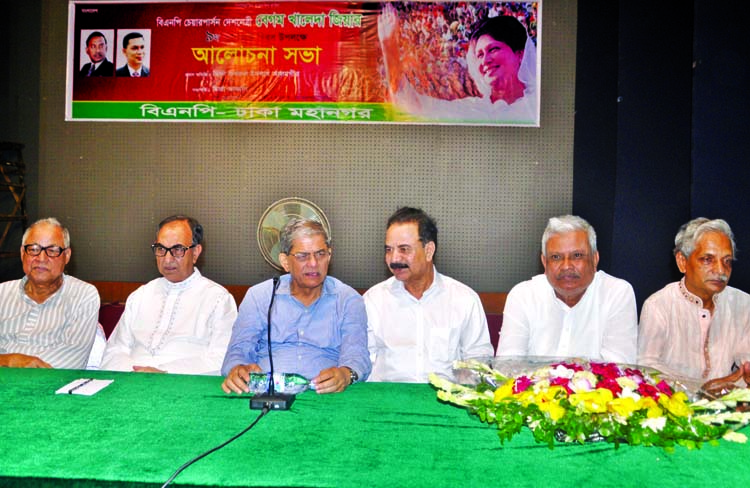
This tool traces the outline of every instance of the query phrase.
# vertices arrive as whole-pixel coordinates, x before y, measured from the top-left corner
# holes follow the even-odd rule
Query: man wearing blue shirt
[[[281,232],[279,262],[288,273],[280,278],[271,314],[271,344],[274,363],[274,371],[299,374],[310,379],[318,393],[341,392],[354,382],[366,380],[371,368],[367,344],[367,319],[363,299],[354,289],[327,274],[332,252],[330,239],[322,225],[317,221],[305,219],[291,219]],[[222,387],[225,392],[248,393],[249,373],[268,371],[267,316],[274,285],[273,280],[268,280],[250,288],[240,307],[222,369],[225,378]]]

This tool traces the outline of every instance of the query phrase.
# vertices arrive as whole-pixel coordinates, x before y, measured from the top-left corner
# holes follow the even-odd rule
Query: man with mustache
[[[624,363],[634,363],[636,358],[637,338],[637,311],[634,293],[630,283],[597,270],[599,256],[596,245],[596,235],[592,226],[579,216],[566,215],[550,219],[542,237],[541,260],[545,272],[517,285],[510,291],[504,308],[503,321],[498,348],[498,356],[526,356],[575,357]]]
[[[696,218],[683,225],[676,235],[674,253],[677,266],[684,275],[680,281],[672,283],[650,296],[644,303],[641,314],[638,358],[640,363],[674,374],[704,381],[713,380],[708,388],[727,386],[742,378],[750,386],[750,295],[727,285],[731,273],[736,249],[733,233],[726,221],[719,219]]]
[[[85,64],[80,71],[80,76],[87,77],[112,76],[114,69],[114,64],[107,59],[107,40],[104,34],[98,31],[94,31],[87,37],[85,50],[91,62]]]
[[[385,260],[393,276],[369,289],[364,296],[368,319],[368,345],[373,366],[369,381],[408,382],[426,382],[431,371],[446,376],[452,376],[452,364],[455,360],[493,356],[493,350],[489,337],[486,317],[479,296],[466,285],[439,273],[433,263],[437,246],[437,228],[433,219],[420,209],[405,207],[396,211],[388,220],[385,241]]]

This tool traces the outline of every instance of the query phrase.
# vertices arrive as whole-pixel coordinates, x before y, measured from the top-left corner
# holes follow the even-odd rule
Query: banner
[[[332,123],[398,123],[539,126],[541,2],[395,2],[367,3],[328,1],[242,2],[69,2],[68,67],[66,85],[66,120],[92,121],[295,122]]]

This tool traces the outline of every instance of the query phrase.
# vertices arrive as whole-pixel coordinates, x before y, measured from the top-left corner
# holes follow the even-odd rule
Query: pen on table
[[[71,394],[76,390],[93,381],[95,379],[91,378],[88,378],[90,379],[85,379],[85,381],[70,389],[70,390],[66,393]]]

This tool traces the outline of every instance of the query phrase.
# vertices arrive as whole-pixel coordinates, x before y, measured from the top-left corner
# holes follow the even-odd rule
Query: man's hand
[[[745,362],[734,372],[724,377],[714,379],[707,382],[700,388],[711,398],[718,398],[726,394],[732,390],[738,387],[737,382],[743,379],[747,386],[750,387],[750,362]]]
[[[747,387],[750,388],[750,362],[744,362],[740,368],[743,372],[743,378],[745,382]]]
[[[136,372],[160,373],[167,373],[167,372],[154,367],[148,366],[133,366],[133,371]]]
[[[231,369],[221,385],[224,392],[229,393],[234,392],[240,394],[249,392],[248,382],[250,378],[249,373],[262,373],[262,371],[258,364],[252,363],[254,364],[238,365]]]
[[[9,354],[0,354],[0,367],[23,368],[52,368],[52,366],[38,357],[16,353]]]
[[[319,394],[339,392],[343,391],[349,386],[351,378],[349,369],[345,367],[331,367],[320,372],[319,375],[312,379],[311,382],[315,385],[315,389]]]

